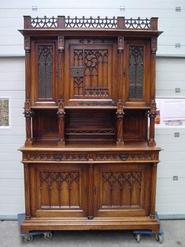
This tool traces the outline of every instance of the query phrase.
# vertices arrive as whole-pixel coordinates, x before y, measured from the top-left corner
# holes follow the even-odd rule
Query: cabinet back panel
[[[84,110],[80,110],[74,109],[76,110],[67,110],[66,113],[66,129],[65,127],[66,139],[68,141],[78,141],[83,142],[83,141],[114,142],[115,140],[115,111],[113,110],[102,110],[98,109]]]
[[[124,120],[123,127],[123,135],[124,141],[147,141],[147,130],[148,120],[146,112],[146,110],[125,110]]]
[[[34,139],[38,141],[41,140],[57,140],[58,136],[58,123],[57,114],[56,110],[45,110],[41,109],[43,110],[35,110],[33,118],[33,135]]]

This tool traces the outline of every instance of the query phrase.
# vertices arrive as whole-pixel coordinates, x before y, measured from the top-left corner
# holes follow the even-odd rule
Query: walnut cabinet
[[[24,35],[25,47],[25,77],[26,83],[25,102],[26,138],[25,143],[21,150],[23,159],[25,186],[25,212],[26,216],[21,226],[22,234],[34,230],[80,230],[141,229],[159,231],[159,223],[155,214],[156,176],[160,149],[156,147],[154,122],[156,113],[155,96],[155,58],[157,46],[157,38],[160,33],[157,29],[157,18],[145,19],[127,19],[123,17],[103,18],[74,18],[61,16],[49,18],[44,18],[24,16],[24,29],[19,31]]]

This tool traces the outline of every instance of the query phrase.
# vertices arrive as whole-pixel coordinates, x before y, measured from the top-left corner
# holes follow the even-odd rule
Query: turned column
[[[24,114],[26,121],[26,140],[25,145],[29,145],[32,144],[32,139],[31,122],[32,114],[30,100],[28,99],[27,98],[25,103],[24,110]]]
[[[58,109],[57,113],[58,117],[58,123],[59,133],[59,137],[58,144],[63,144],[65,143],[64,130],[64,122],[65,124],[64,120],[65,116],[64,106],[64,102],[61,98],[61,100],[58,100]]]
[[[118,100],[117,107],[116,115],[117,117],[117,144],[119,144],[124,143],[123,138],[123,116],[124,118],[123,104],[122,100]]]
[[[149,146],[154,146],[156,145],[155,138],[155,125],[156,109],[156,105],[155,100],[152,100],[151,107],[148,113],[149,115],[150,122],[149,131],[149,142],[148,140]]]

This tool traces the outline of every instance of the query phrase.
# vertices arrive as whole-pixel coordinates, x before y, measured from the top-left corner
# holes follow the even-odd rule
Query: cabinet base
[[[28,220],[24,220],[21,225],[21,233],[27,233],[31,231],[41,231],[45,230],[49,231],[66,230],[150,230],[153,232],[159,232],[160,224],[158,219],[156,218],[152,219],[149,217],[127,217],[116,219],[118,218],[103,218],[97,217],[99,218],[94,218],[90,220],[86,218],[57,218],[53,219],[49,218],[32,218]]]

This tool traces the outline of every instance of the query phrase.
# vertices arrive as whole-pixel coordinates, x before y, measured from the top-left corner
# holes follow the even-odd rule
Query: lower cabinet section
[[[159,223],[155,217],[155,184],[156,176],[155,172],[156,168],[155,164],[151,163],[112,163],[108,162],[100,163],[57,163],[49,163],[28,163],[24,165],[25,172],[26,212],[26,219],[21,225],[22,232],[27,232],[33,230],[68,230],[119,229],[149,229],[156,232],[159,228]]]

